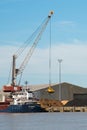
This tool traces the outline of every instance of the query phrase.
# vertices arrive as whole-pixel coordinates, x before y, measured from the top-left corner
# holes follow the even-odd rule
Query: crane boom
[[[26,65],[31,57],[40,39],[42,34],[44,31],[51,17],[52,13],[51,11],[47,18],[45,22],[42,26],[37,37],[36,38],[34,42],[26,56],[19,69],[19,70],[18,74],[22,72],[26,66]]]
[[[41,37],[41,36],[43,33],[48,23],[51,18],[52,14],[53,16],[53,11],[50,11],[49,15],[48,16],[45,21],[41,27],[37,36],[34,42],[26,56],[23,61],[19,68],[20,69],[15,69],[15,67],[13,64],[12,78],[12,83],[14,87],[15,85],[15,81],[18,74],[22,73],[26,66],[34,51]],[[13,58],[14,64],[15,62],[16,56],[14,54]],[[15,70],[15,71],[14,72],[14,70]]]

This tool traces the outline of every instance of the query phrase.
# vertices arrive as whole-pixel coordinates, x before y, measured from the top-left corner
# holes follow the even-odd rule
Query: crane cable
[[[31,42],[33,40],[34,40],[38,33],[44,22],[45,22],[47,18],[47,16],[39,26],[32,34],[20,47],[15,53],[16,57],[20,56],[23,52],[28,46]]]
[[[51,86],[51,62],[52,64],[51,57],[51,19],[50,22],[50,39],[49,52],[49,86],[47,90],[48,93],[54,93],[54,90]]]
[[[43,21],[38,27],[32,34],[21,46],[16,52],[15,54],[16,58],[18,58],[30,44],[37,36],[38,35],[38,31],[39,33],[43,25],[47,19],[49,17],[46,17]],[[21,71],[19,79],[18,84],[19,85],[21,81],[23,73],[23,71]],[[30,52],[30,47],[29,50]],[[19,67],[19,69],[20,69],[20,68]]]
[[[51,19],[50,21],[50,39],[49,52],[49,86],[51,86]]]
[[[28,46],[31,42],[34,36],[38,29],[26,40],[16,52],[15,55],[16,53],[16,57],[17,57],[22,54],[22,53]]]
[[[51,18],[49,16],[44,19],[43,22],[39,25],[39,27],[36,29],[36,31],[34,31],[34,33],[30,36],[30,38],[29,38],[24,42],[24,44],[16,51],[15,55],[16,55],[16,58],[18,58],[27,47],[30,44],[30,42],[35,39],[35,41],[34,44],[36,44],[35,42],[37,42],[37,38],[41,39],[39,37],[40,37],[40,33],[42,33],[43,31],[41,31],[43,29],[44,31],[46,24],[47,24],[49,19],[48,18]],[[22,69],[22,71],[20,72],[20,79],[18,84],[20,84],[21,81],[22,75],[23,74],[23,70],[24,68]],[[27,61],[28,59],[27,60],[25,58],[19,68],[19,71],[21,66],[22,66],[23,63],[25,62],[25,60]],[[29,48],[29,52],[27,54],[28,55],[31,52],[31,55],[33,52],[31,52],[31,49]],[[38,32],[39,32],[39,36],[38,36]],[[30,59],[30,56],[29,56]],[[44,23],[46,23],[44,24]],[[44,26],[43,26],[44,25]],[[41,32],[40,31],[41,31]],[[38,37],[37,36],[38,36]],[[34,46],[34,45],[33,45]],[[33,49],[34,50],[34,49]],[[28,56],[27,56],[28,57]],[[26,62],[27,63],[27,62]],[[25,65],[25,64],[24,64]],[[24,67],[24,66],[23,66]]]
[[[9,84],[11,76],[12,65],[12,61],[11,64],[11,66],[10,67],[8,79],[7,84]]]
[[[34,40],[34,38],[38,31],[41,25],[32,33],[32,34],[21,46],[16,52],[15,55],[17,59],[24,51],[29,45],[31,42],[33,38]],[[20,75],[18,83],[18,85],[20,85],[23,73],[22,71],[20,74]]]
[[[20,66],[19,70],[21,71],[18,73],[19,75],[22,70],[23,71],[26,65],[30,59],[37,45],[37,44],[41,38],[41,36],[43,32],[44,31],[46,26],[48,22],[50,17],[48,17],[44,23],[43,25],[42,23],[42,25],[37,36],[36,37],[33,44],[28,52],[21,65]]]

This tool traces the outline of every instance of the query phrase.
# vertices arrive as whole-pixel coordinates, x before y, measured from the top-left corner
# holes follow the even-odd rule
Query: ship
[[[5,100],[2,102],[0,102],[0,112],[9,113],[24,113],[39,112],[45,112],[47,111],[43,108],[41,106],[38,100],[39,99],[36,99],[33,93],[33,92],[28,89],[25,89],[21,91],[15,91],[17,92],[10,93],[9,97],[7,99],[3,98]]]
[[[26,65],[30,59],[37,45],[37,44],[41,38],[41,36],[45,29],[50,19],[53,14],[53,11],[50,11],[49,15],[47,17],[44,21],[43,24],[41,24],[37,30],[38,30],[38,32],[37,36],[35,36],[35,39],[26,56],[18,69],[16,66],[16,60],[18,57],[20,53],[21,56],[21,54],[27,46],[27,45],[29,41],[29,38],[24,44],[26,45],[22,46],[19,50],[18,48],[17,54],[15,54],[13,55],[12,70],[12,77],[11,84],[9,85],[4,85],[3,88],[3,92],[5,93],[9,93],[9,96],[7,97],[3,95],[2,94],[3,98],[3,101],[0,102],[0,112],[15,113],[21,113],[38,112],[46,112],[46,110],[40,106],[42,105],[40,104],[38,99],[36,99],[33,93],[29,88],[23,89],[23,87],[18,83],[17,85],[17,77],[19,74],[21,78],[22,75]],[[35,31],[32,36],[33,38],[34,36],[34,35],[37,31]],[[51,89],[50,87],[49,89]],[[53,91],[52,89],[51,91]]]

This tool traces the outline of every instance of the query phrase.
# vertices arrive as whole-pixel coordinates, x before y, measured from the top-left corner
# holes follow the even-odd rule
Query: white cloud
[[[63,64],[64,72],[65,73],[69,71],[69,73],[80,73],[84,72],[83,73],[87,72],[86,70],[87,60],[86,62],[87,56],[87,45],[83,43],[80,42],[80,45],[78,42],[76,43],[71,44],[59,43],[54,46],[53,44],[52,51],[52,65],[55,66],[56,66],[57,62],[56,64],[58,58],[62,58],[63,59],[63,63],[61,64]],[[33,69],[36,70],[37,72],[41,71],[40,72],[44,72],[45,69],[46,71],[46,67],[48,63],[49,59],[49,48],[41,49],[37,48],[34,53],[31,57],[30,62],[29,60],[29,65],[33,66],[32,67],[32,71]],[[11,56],[17,51],[14,50],[17,50],[17,47],[9,46],[4,46],[0,47],[0,63],[2,67],[2,68],[6,66],[6,63],[8,66],[8,61],[9,63],[12,58]],[[40,67],[38,66],[43,66],[43,70],[40,70]],[[20,59],[23,60],[25,56]],[[22,62],[21,60],[20,62]]]
[[[85,44],[81,42],[80,43],[75,41],[72,45],[72,43],[68,44],[64,43],[59,43],[55,45],[52,46],[52,74],[54,74],[58,73],[58,60],[59,58],[63,59],[62,64],[62,72],[63,74],[67,74],[85,75],[87,74],[87,46],[86,42]],[[40,75],[41,74],[48,74],[49,72],[49,48],[45,48],[43,49],[37,48],[31,58],[28,64],[25,69],[24,74],[29,76],[30,75],[35,73]],[[0,72],[2,77],[2,74],[4,78],[4,75],[8,77],[12,60],[12,56],[17,48],[18,47],[8,46],[1,46],[0,49]],[[22,57],[20,62],[20,60],[18,61],[21,63],[23,61],[24,57]]]
[[[55,26],[60,27],[75,27],[76,26],[76,22],[68,20],[64,20],[66,21],[61,21],[55,22]]]
[[[60,21],[60,23],[58,24],[63,25],[74,25],[76,24],[72,21]]]
[[[87,68],[86,70],[87,63],[86,58],[87,60],[87,45],[85,44],[86,45],[82,44],[61,44],[58,46],[53,47],[53,55],[55,56],[55,60],[59,58],[62,58],[63,60],[62,64],[63,68],[63,73],[78,74],[83,74],[81,73],[86,74],[87,72]]]

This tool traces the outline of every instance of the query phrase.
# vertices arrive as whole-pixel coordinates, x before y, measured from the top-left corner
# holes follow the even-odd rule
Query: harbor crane
[[[24,50],[27,45],[27,44],[23,47],[22,47],[18,50],[17,54],[14,54],[13,56],[12,71],[12,83],[11,84],[12,90],[16,89],[14,90],[19,90],[18,87],[19,87],[16,82],[17,78],[17,77],[20,73],[20,76],[23,72],[31,57],[40,39],[48,23],[51,18],[51,16],[52,16],[54,12],[52,11],[50,11],[49,15],[47,17],[41,25],[42,26],[39,26],[38,30],[38,34],[37,34],[33,43],[25,58],[24,59],[19,68],[16,68],[16,59],[18,58],[18,54],[19,56]],[[6,87],[6,92],[7,90],[6,86],[4,86],[4,91]],[[51,88],[49,88],[49,92],[51,92]],[[28,42],[28,41],[28,39],[26,43],[30,44]],[[34,37],[33,34],[32,37]]]

